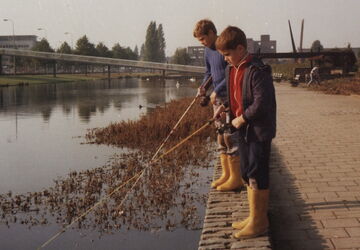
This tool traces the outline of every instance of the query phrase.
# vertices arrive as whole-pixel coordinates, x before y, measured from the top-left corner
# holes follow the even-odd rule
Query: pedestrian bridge
[[[54,53],[33,51],[29,50],[9,49],[0,49],[0,57],[3,55],[21,57],[37,58],[38,59],[53,60],[55,64],[57,61],[77,62],[75,63],[92,64],[110,66],[121,66],[130,67],[151,69],[167,71],[187,72],[192,73],[204,73],[205,69],[204,67],[184,65],[152,62],[141,61],[121,59],[110,58],[102,57],[88,56],[69,54]]]

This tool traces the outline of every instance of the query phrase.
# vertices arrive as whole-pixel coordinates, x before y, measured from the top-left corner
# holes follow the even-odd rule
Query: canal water
[[[56,84],[46,84],[0,88],[0,194],[5,194],[10,191],[14,194],[21,194],[29,192],[37,192],[54,185],[54,179],[67,176],[71,171],[82,171],[104,166],[114,154],[123,152],[121,149],[102,145],[84,144],[84,136],[88,129],[106,126],[113,122],[118,122],[124,120],[136,120],[142,115],[150,113],[156,105],[161,105],[172,100],[195,95],[196,90],[187,83],[180,83],[180,87],[176,86],[176,80],[156,81],[149,81],[138,79],[119,79],[110,81],[98,81]],[[110,234],[101,234],[95,230],[70,229],[55,240],[46,249],[196,249],[200,236],[201,222],[197,228],[188,229],[180,226],[167,230],[160,228],[148,231],[141,231],[130,228],[114,231]],[[53,221],[44,225],[29,226],[21,223],[10,223],[6,225],[3,220],[0,224],[0,249],[36,249],[61,229],[61,225]],[[193,192],[207,194],[212,168],[199,170],[199,176],[192,188]],[[205,209],[204,204],[200,202],[196,204],[199,221],[203,218]],[[180,209],[175,208],[175,217],[181,214]]]

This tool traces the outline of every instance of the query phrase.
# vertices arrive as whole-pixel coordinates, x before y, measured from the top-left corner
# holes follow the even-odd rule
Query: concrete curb
[[[233,233],[237,231],[231,227],[232,222],[244,219],[248,216],[249,210],[246,191],[243,189],[235,191],[225,192],[220,192],[214,189],[210,189],[207,204],[203,228],[199,244],[199,250],[224,249],[242,249],[265,250],[271,249],[270,239],[268,235],[263,236],[251,239],[242,240],[238,240],[233,237]],[[218,178],[221,173],[221,167],[218,163],[214,170],[214,179]]]

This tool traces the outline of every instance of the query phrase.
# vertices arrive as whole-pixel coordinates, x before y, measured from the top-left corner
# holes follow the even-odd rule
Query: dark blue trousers
[[[271,141],[257,142],[245,142],[244,140],[240,140],[240,146],[239,144],[240,154],[240,161],[241,167],[242,177],[247,184],[249,184],[249,178],[255,179],[257,183],[259,189],[269,189],[269,165],[271,146]]]

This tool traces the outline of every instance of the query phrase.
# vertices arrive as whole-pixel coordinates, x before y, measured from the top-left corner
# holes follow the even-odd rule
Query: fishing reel
[[[224,132],[229,132],[231,129],[231,125],[227,123],[223,124],[219,127],[217,129],[217,133],[222,134],[226,133]]]
[[[200,105],[203,107],[207,106],[209,104],[210,98],[207,94],[206,96],[206,92],[209,88],[212,82],[212,77],[209,77],[199,88],[200,90],[200,88],[204,90],[204,92],[199,96],[200,100]]]

